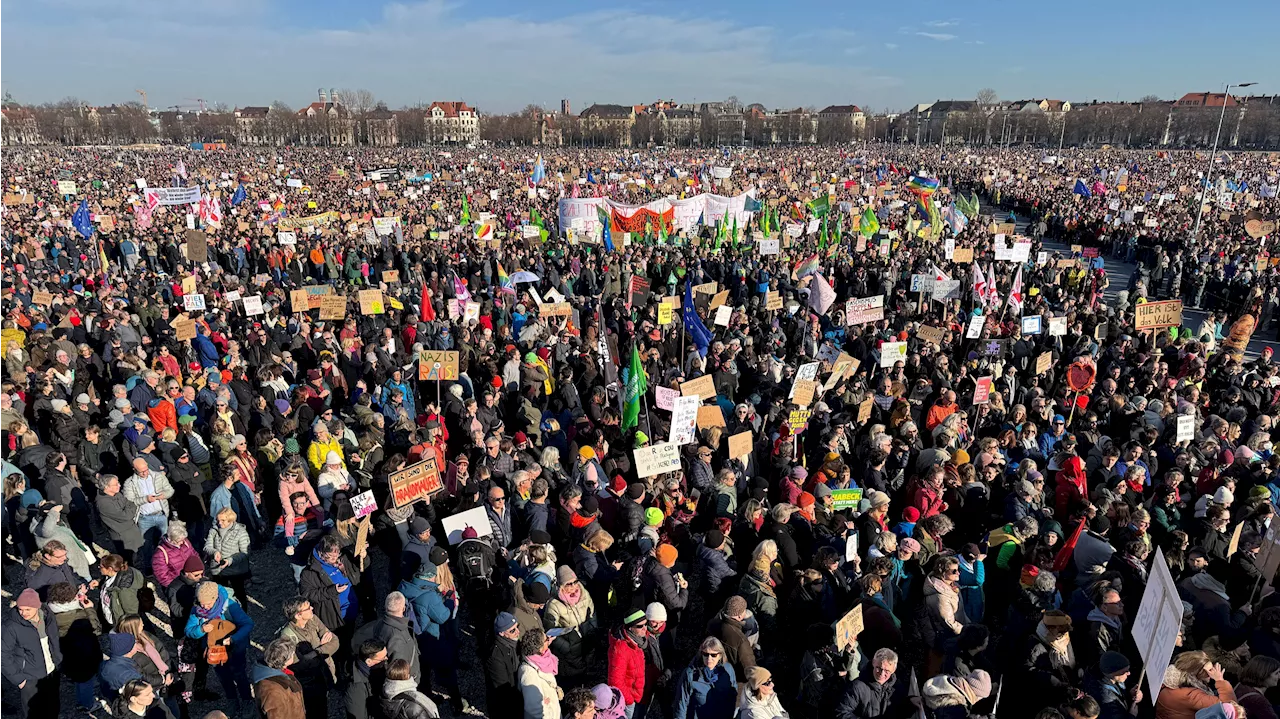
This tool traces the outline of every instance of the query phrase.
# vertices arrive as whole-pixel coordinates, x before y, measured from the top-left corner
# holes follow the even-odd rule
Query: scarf
[[[1096,607],[1088,613],[1087,617],[1088,621],[1096,621],[1100,622],[1114,630],[1119,630],[1121,627],[1121,617],[1110,615]]]
[[[152,661],[162,676],[168,673],[170,667],[162,658],[158,650],[152,641],[144,640],[139,640],[138,642],[142,647],[144,652]]]
[[[554,676],[558,673],[559,658],[548,650],[541,654],[528,656],[524,659],[536,669],[540,672]]]
[[[1062,666],[1075,667],[1075,654],[1070,642],[1070,634],[1066,632],[1051,642],[1048,638],[1048,629],[1042,621],[1036,628],[1036,635],[1051,651],[1051,658],[1055,666]]]
[[[561,601],[570,606],[576,606],[581,599],[582,595],[582,586],[580,583],[571,587],[565,586],[560,587],[557,596]]]
[[[226,608],[226,604],[228,599],[225,590],[219,588],[216,600],[210,608],[206,609],[197,602],[193,608],[193,610],[198,617],[203,620],[207,620],[221,618]]]
[[[1221,582],[1214,578],[1207,572],[1199,572],[1191,578],[1190,583],[1194,588],[1211,592],[1219,596],[1225,601],[1230,601],[1229,596]]]

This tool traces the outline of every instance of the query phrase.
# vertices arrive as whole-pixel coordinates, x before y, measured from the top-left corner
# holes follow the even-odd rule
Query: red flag
[[[1063,570],[1071,559],[1075,548],[1085,525],[1085,521],[1081,520],[1071,537],[1061,548],[1055,558],[1053,566],[1053,571],[1057,573]]]
[[[424,283],[421,296],[421,302],[420,317],[423,322],[435,321],[436,316],[429,291]]]

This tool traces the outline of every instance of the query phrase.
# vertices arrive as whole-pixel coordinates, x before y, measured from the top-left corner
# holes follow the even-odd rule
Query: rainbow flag
[[[506,273],[500,263],[497,263],[497,273],[500,293],[509,294],[514,296],[516,294],[514,286],[510,276]]]
[[[930,195],[937,191],[939,184],[938,179],[914,175],[909,178],[907,188],[914,193],[924,196]]]
[[[799,262],[795,267],[794,272],[798,281],[809,275],[818,273],[820,269],[819,255],[815,253],[808,258]]]

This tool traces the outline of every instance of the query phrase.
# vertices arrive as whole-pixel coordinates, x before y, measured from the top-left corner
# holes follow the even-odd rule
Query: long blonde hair
[[[130,614],[121,617],[116,623],[115,630],[118,633],[125,633],[132,634],[138,642],[155,647],[155,640],[147,634],[143,620],[141,616],[136,614]]]
[[[439,587],[441,593],[456,592],[456,586],[454,577],[447,561],[446,563],[436,567],[436,576],[434,580]]]

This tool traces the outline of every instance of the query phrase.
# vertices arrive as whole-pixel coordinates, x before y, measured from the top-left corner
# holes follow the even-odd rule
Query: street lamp
[[[1227,84],[1225,89],[1221,114],[1209,160],[1202,186],[1195,224],[1193,228],[1192,239],[1197,238],[1201,223],[1206,196],[1212,174],[1213,164],[1229,98],[1229,91],[1232,86],[1240,88],[1248,87],[1258,83],[1252,82],[1247,83]]]

